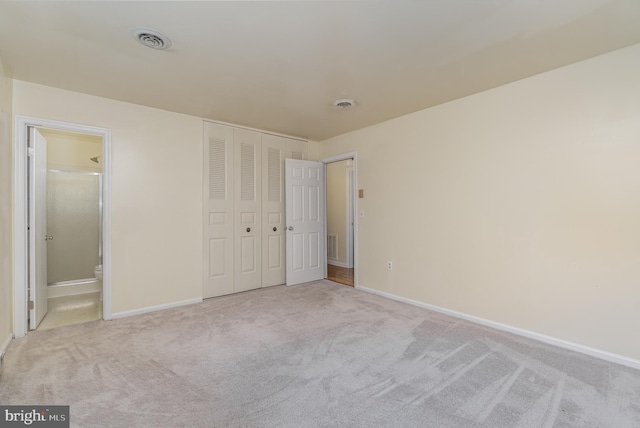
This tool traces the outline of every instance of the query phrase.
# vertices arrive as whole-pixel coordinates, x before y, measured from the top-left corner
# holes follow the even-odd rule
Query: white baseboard
[[[6,351],[13,338],[13,334],[9,333],[8,337],[6,338],[0,346],[0,368],[2,365],[2,358],[3,358]]]
[[[474,316],[402,297],[389,293],[357,285],[356,284],[355,288],[366,292],[419,307],[459,318],[496,329],[532,339],[552,345],[571,350],[607,361],[615,363],[640,370],[640,360],[638,360],[621,355],[567,341],[531,331]]]
[[[142,314],[161,310],[183,306],[200,303],[204,300],[201,298],[192,299],[181,301],[160,305],[142,308],[134,310],[120,312],[112,314],[112,319],[116,319],[128,317]]]
[[[347,264],[336,260],[327,260],[327,264],[331,265],[345,268],[349,268]]]
[[[48,286],[47,289],[48,298],[68,296],[88,293],[102,291],[102,284],[97,280],[73,284]]]

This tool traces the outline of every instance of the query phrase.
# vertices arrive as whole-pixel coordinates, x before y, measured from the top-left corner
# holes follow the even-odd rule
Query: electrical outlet
[[[393,268],[393,263],[390,261],[388,261],[387,264],[387,268],[388,270],[392,270]]]

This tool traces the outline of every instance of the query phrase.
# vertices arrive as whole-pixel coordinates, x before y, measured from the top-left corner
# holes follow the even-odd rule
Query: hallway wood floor
[[[353,287],[354,285],[354,268],[345,268],[329,264],[328,263],[327,276],[328,280],[336,282]]]

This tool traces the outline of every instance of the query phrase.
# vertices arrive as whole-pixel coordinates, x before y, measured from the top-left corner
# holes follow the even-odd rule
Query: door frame
[[[347,188],[346,192],[347,196],[347,211],[346,215],[347,233],[347,241],[346,245],[347,249],[347,255],[346,260],[347,268],[354,268],[354,239],[355,217],[355,186],[353,185],[355,177],[355,171],[353,166],[346,168],[346,176]]]
[[[324,158],[319,161],[324,164],[325,174],[325,189],[326,187],[326,177],[327,179],[326,168],[327,164],[344,160],[353,159],[352,201],[351,201],[354,212],[353,231],[353,239],[352,243],[353,247],[354,288],[355,287],[359,286],[358,277],[358,225],[356,211],[357,213],[357,182],[358,178],[357,169],[357,152],[349,152]],[[327,231],[327,217],[325,212],[325,222],[324,228],[326,237]],[[325,193],[325,211],[327,210],[326,191]],[[325,279],[327,276],[327,267],[325,263]]]
[[[111,264],[111,133],[109,129],[52,120],[16,115],[14,125],[14,169],[13,173],[14,189],[13,208],[14,232],[13,242],[14,258],[14,287],[13,328],[14,338],[24,337],[28,330],[28,311],[27,307],[28,273],[29,265],[27,219],[28,208],[28,127],[38,127],[94,135],[102,137],[103,182],[102,205],[103,222],[102,227],[103,286],[103,320],[112,320]]]

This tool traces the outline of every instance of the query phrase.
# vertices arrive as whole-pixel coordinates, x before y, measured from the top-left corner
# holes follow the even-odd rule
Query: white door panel
[[[235,186],[235,242],[235,253],[234,292],[240,292],[260,288],[262,283],[262,262],[261,258],[262,250],[261,239],[262,235],[261,198],[261,136],[259,132],[235,128],[234,133],[234,139],[236,148],[234,164]]]
[[[325,277],[326,254],[326,239],[324,227],[324,217],[325,213],[324,204],[325,193],[324,174],[324,165],[320,162],[286,159],[285,164],[286,210],[287,236],[286,245],[287,286],[321,279]]]
[[[234,293],[234,247],[233,203],[234,199],[233,172],[234,148],[232,127],[205,122],[204,127],[205,140],[204,151],[205,171],[209,171],[205,178],[204,189],[205,193],[204,262],[204,287],[203,294],[205,298]]]
[[[263,263],[262,282],[263,287],[275,285],[284,284],[286,271],[284,263],[285,255],[285,246],[284,239],[285,235],[284,212],[284,176],[283,172],[284,168],[285,149],[283,145],[282,137],[264,134],[262,140],[262,150],[263,160],[262,181],[265,186],[262,193],[263,227],[262,258]]]
[[[31,127],[29,141],[33,150],[30,162],[30,201],[29,228],[30,250],[30,276],[29,295],[30,305],[29,328],[35,330],[44,317],[48,310],[47,303],[48,296],[47,283],[47,241],[52,238],[47,236],[47,186],[46,141],[37,129]]]
[[[305,159],[308,144],[303,141],[205,122],[205,165],[204,262],[204,297],[212,297],[267,286],[277,285],[286,283],[286,269],[285,158]],[[308,253],[305,257],[307,265],[310,259]]]
[[[285,190],[284,185],[285,158],[294,158],[303,159],[306,155],[306,142],[268,134],[262,134],[262,154],[263,158],[262,181],[264,185],[262,191],[263,231],[262,254],[263,266],[262,287],[285,284],[286,279],[286,262]]]

